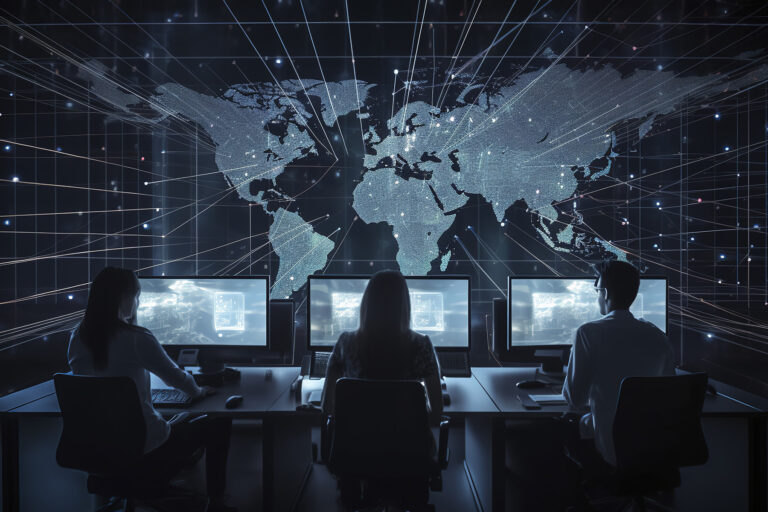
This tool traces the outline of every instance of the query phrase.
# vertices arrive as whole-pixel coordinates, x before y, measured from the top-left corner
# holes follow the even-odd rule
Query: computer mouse
[[[535,380],[529,380],[525,381],[521,381],[516,384],[517,388],[522,389],[539,389],[546,388],[547,384],[541,381]]]
[[[451,404],[451,398],[450,394],[446,393],[442,393],[443,405],[446,406],[450,406]]]
[[[267,369],[265,373],[265,380],[271,380],[273,375],[273,373],[271,369]]]
[[[242,404],[243,400],[243,396],[239,395],[232,395],[226,399],[225,404],[226,409],[233,409],[238,407]]]

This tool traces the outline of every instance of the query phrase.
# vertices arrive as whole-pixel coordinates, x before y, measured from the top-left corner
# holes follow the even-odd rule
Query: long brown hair
[[[360,311],[360,326],[358,330],[358,336],[364,356],[360,359],[367,373],[371,378],[397,378],[405,365],[402,359],[405,355],[410,337],[410,326],[411,312],[410,297],[406,281],[399,271],[385,270],[375,274],[368,283],[361,302]]]
[[[107,365],[110,339],[119,328],[129,326],[119,317],[120,307],[126,297],[134,297],[139,292],[140,286],[137,278],[132,270],[113,267],[104,267],[93,280],[90,290],[86,310],[82,321],[77,329],[77,333],[86,347],[90,351],[93,358],[95,368],[102,369]]]

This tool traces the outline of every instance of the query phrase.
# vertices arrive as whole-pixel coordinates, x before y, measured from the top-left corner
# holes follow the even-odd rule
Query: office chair
[[[656,509],[669,510],[661,504],[645,496],[645,494],[670,492],[681,485],[679,467],[702,465],[708,460],[708,450],[701,426],[701,414],[707,383],[707,374],[700,373],[665,377],[630,377],[622,379],[613,426],[614,444],[617,463],[615,469],[597,479],[612,496],[589,501],[593,506],[615,501],[615,497],[627,497],[635,510],[644,511],[647,504]]]
[[[328,467],[338,478],[342,504],[349,509],[379,504],[405,506],[413,510],[434,510],[427,504],[430,488],[436,492],[442,489],[441,470],[446,468],[449,456],[447,444],[449,419],[445,416],[440,424],[439,449],[436,457],[429,423],[425,387],[418,381],[389,381],[342,378],[337,381],[334,414],[328,418],[327,433],[330,444],[328,460]]]
[[[143,463],[143,454],[146,432],[146,428],[137,391],[134,381],[128,377],[97,377],[56,374],[53,379],[63,420],[63,428],[56,454],[57,463],[63,467],[88,472],[87,488],[89,493],[114,498],[98,511],[114,510],[124,500],[126,512],[134,512],[137,500],[145,501],[175,498],[187,499],[187,510],[201,500],[198,496],[185,492],[169,494],[169,481],[181,467],[149,467]]]

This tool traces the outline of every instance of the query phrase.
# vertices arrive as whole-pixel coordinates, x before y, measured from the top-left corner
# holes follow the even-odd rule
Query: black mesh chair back
[[[430,429],[425,388],[419,381],[395,381],[342,378],[337,381],[336,390],[334,421],[328,465],[332,472],[342,477],[363,478],[408,478],[429,476],[435,467],[434,444]]]
[[[55,374],[54,381],[57,396],[63,419],[63,430],[56,453],[57,463],[63,467],[81,470],[93,474],[117,475],[134,471],[142,459],[146,433],[146,428],[135,383],[130,377],[98,377]]]
[[[622,380],[613,427],[614,443],[617,461],[617,471],[625,473],[641,473],[701,464],[708,460],[708,450],[701,426],[701,414],[707,383],[707,375],[701,373],[666,377],[629,377]]]

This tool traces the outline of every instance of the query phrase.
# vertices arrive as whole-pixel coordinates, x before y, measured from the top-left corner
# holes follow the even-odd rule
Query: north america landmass
[[[680,108],[683,102],[704,104],[710,97],[739,89],[768,77],[768,67],[760,66],[729,80],[716,76],[680,76],[671,71],[638,70],[626,76],[609,66],[592,69],[572,69],[556,60],[546,67],[520,72],[500,85],[457,75],[455,83],[466,83],[450,101],[425,101],[427,84],[414,80],[404,83],[411,101],[384,116],[370,114],[369,104],[383,101],[375,93],[384,88],[358,79],[332,82],[310,79],[232,85],[219,97],[175,83],[163,84],[144,97],[117,87],[108,69],[95,60],[82,64],[77,76],[88,82],[91,92],[111,107],[111,118],[138,123],[163,124],[176,117],[194,123],[207,133],[215,147],[215,163],[226,182],[242,200],[261,208],[273,218],[267,235],[280,262],[271,293],[272,297],[288,297],[304,285],[308,276],[325,268],[337,242],[317,232],[294,200],[277,188],[276,179],[293,163],[311,156],[334,153],[328,134],[335,132],[341,116],[354,116],[361,127],[363,148],[359,160],[361,178],[352,192],[352,207],[362,222],[390,225],[397,248],[396,261],[404,275],[426,275],[435,261],[444,272],[452,254],[437,242],[452,225],[456,214],[476,194],[491,205],[496,221],[503,226],[506,212],[514,202],[525,201],[533,225],[543,241],[555,251],[597,254],[627,260],[627,252],[594,232],[582,228],[577,198],[579,183],[609,176],[618,151],[615,126],[629,122],[638,141],[647,135],[658,120]],[[266,207],[274,198],[283,199],[277,207]]]

